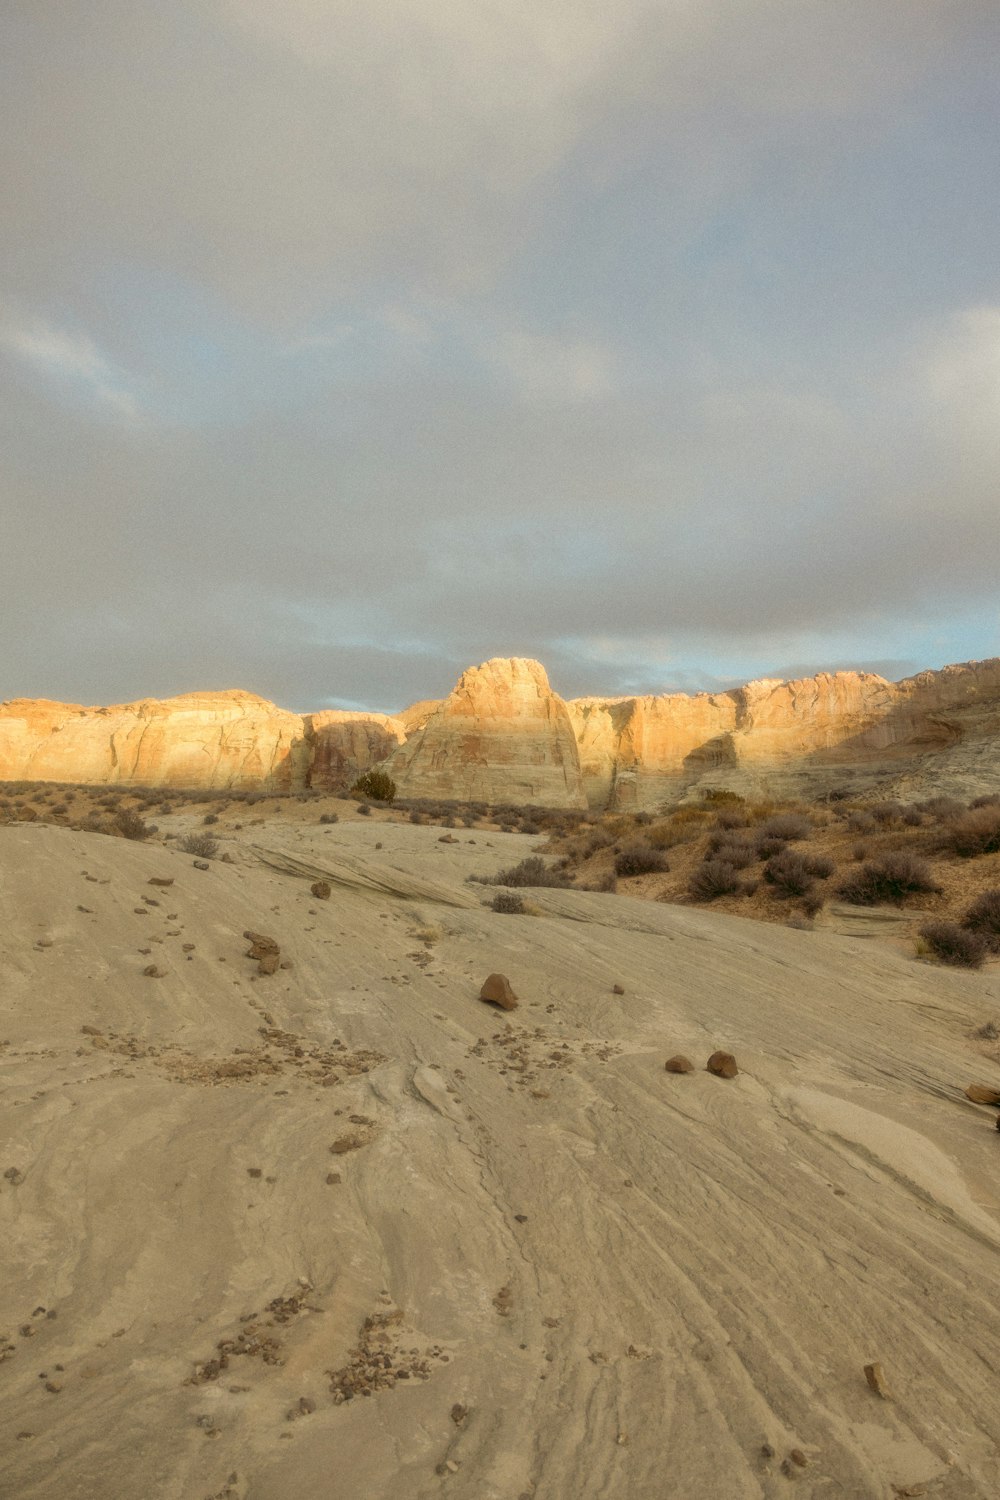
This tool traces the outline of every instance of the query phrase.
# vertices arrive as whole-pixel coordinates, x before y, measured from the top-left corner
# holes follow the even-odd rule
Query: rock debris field
[[[881,940],[753,923],[732,915],[573,890],[533,890],[531,915],[497,914],[470,875],[499,871],[533,848],[521,834],[441,842],[439,828],[357,821],[321,828],[277,820],[226,839],[230,860],[193,861],[178,850],[36,824],[0,827],[0,1494],[13,1500],[583,1500],[738,1500],[761,1497],[981,1500],[1000,1494],[1000,1138],[998,1130],[1000,971],[959,972],[916,962]]]

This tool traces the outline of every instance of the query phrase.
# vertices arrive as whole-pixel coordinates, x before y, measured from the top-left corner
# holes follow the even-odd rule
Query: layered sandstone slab
[[[203,788],[263,788],[287,791],[305,785],[308,755],[302,718],[244,691],[193,693],[166,700],[149,700],[107,707],[87,707],[34,700],[17,700],[0,705],[0,777],[9,780],[45,780],[93,784],[125,784]]]
[[[566,704],[551,689],[544,668],[537,662],[519,658],[491,660],[464,673],[453,691],[385,764],[401,796],[499,802],[559,807],[586,806],[576,740]]]

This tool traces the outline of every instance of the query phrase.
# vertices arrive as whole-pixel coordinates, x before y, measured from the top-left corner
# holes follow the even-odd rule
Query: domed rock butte
[[[817,793],[848,782],[858,791],[876,785],[912,795],[927,788],[965,796],[1000,786],[1000,657],[944,667],[893,683],[872,673],[844,671],[791,681],[763,679],[726,692],[564,699],[555,694],[540,663],[522,658],[495,658],[465,671],[448,698],[417,703],[397,715],[336,710],[296,715],[246,691],[199,692],[102,708],[19,698],[0,705],[0,780],[283,791],[344,789],[360,772],[380,765],[394,778],[400,797],[484,801],[570,808],[642,809],[710,786],[766,796]]]

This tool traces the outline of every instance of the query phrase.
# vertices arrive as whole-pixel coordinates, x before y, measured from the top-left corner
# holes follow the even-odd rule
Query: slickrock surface
[[[546,673],[538,662],[514,658],[492,660],[465,672],[453,692],[388,760],[385,767],[397,784],[400,796],[527,803],[563,807],[586,807],[576,742],[566,704],[551,690]]]
[[[960,973],[919,963],[884,942],[757,924],[715,913],[570,890],[536,889],[537,917],[493,914],[466,876],[507,867],[532,849],[522,835],[442,845],[436,828],[359,820],[321,828],[286,819],[226,836],[235,861],[198,872],[173,849],[28,823],[0,829],[0,1489],[18,1499],[295,1500],[774,1500],[791,1492],[808,1500],[886,1500],[903,1493],[977,1500],[1000,1493],[1000,1411],[993,1372],[1000,1340],[1000,1144],[990,1110],[965,1099],[969,1079],[1000,1085],[1000,1056],[971,1032],[1000,1011],[998,972]],[[700,1066],[680,1083],[662,1070],[671,1050],[701,1060],[723,1045],[739,1058],[739,1074],[723,1086]],[[504,972],[522,999],[512,1018],[477,1000],[484,973]],[[245,932],[271,940],[294,965],[258,979]],[[866,1365],[884,1368],[893,1400],[869,1386]],[[322,878],[334,894],[317,904],[308,887]]]

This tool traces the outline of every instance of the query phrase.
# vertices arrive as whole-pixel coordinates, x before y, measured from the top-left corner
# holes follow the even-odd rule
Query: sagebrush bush
[[[757,862],[759,856],[756,843],[743,839],[722,835],[711,838],[707,847],[705,858],[724,861],[737,870],[742,870]]]
[[[722,806],[716,817],[716,827],[721,830],[730,830],[745,827],[749,824],[750,819],[743,806]]]
[[[514,892],[505,890],[497,893],[490,904],[492,911],[506,914],[524,914],[525,908],[523,898]]]
[[[212,859],[218,852],[218,841],[210,834],[190,834],[181,840],[179,847],[184,852],[203,859]]]
[[[746,888],[737,871],[731,864],[719,859],[709,859],[700,864],[693,872],[689,880],[688,890],[693,899],[710,901],[724,895],[745,893]]]
[[[665,872],[670,868],[662,851],[644,842],[635,842],[620,849],[615,857],[614,866],[616,875],[620,877],[629,877],[648,873]]]
[[[571,880],[564,872],[547,865],[540,856],[531,856],[493,877],[484,877],[483,883],[516,887],[532,887],[565,888],[571,885]]]
[[[1000,951],[1000,889],[992,888],[982,892],[968,909],[963,917],[962,926],[977,933],[992,951]]]
[[[762,824],[761,831],[762,837],[790,841],[799,841],[808,839],[812,832],[812,825],[806,816],[793,813],[785,813],[771,816]]]
[[[908,894],[938,893],[940,889],[927,862],[906,851],[884,855],[880,860],[867,862],[858,870],[849,874],[837,889],[837,894],[844,900],[856,905],[900,904]]]
[[[139,814],[129,809],[119,809],[115,814],[112,820],[115,828],[127,839],[134,840],[146,840],[156,832],[155,826],[146,824]]]
[[[1000,851],[1000,806],[986,805],[973,810],[954,820],[942,837],[942,847],[962,857],[970,858]]]
[[[319,820],[320,824],[335,824],[339,822],[339,814],[335,812],[322,813]]]
[[[834,861],[825,855],[810,855],[792,850],[787,850],[769,860],[764,869],[764,879],[773,886],[777,894],[785,896],[805,896],[811,892],[815,879],[827,879],[834,871]]]
[[[372,809],[369,803],[365,802],[366,803],[359,803],[356,807],[356,812],[363,816],[371,816]]]
[[[982,965],[987,951],[987,944],[980,934],[947,920],[937,920],[924,923],[919,929],[919,936],[934,955],[943,963],[976,969]]]
[[[367,771],[354,782],[350,789],[350,795],[357,797],[362,797],[381,802],[392,803],[396,797],[397,785],[385,771],[375,769]]]
[[[760,835],[755,841],[757,858],[761,860],[768,860],[782,853],[787,847],[785,839],[779,837]]]

